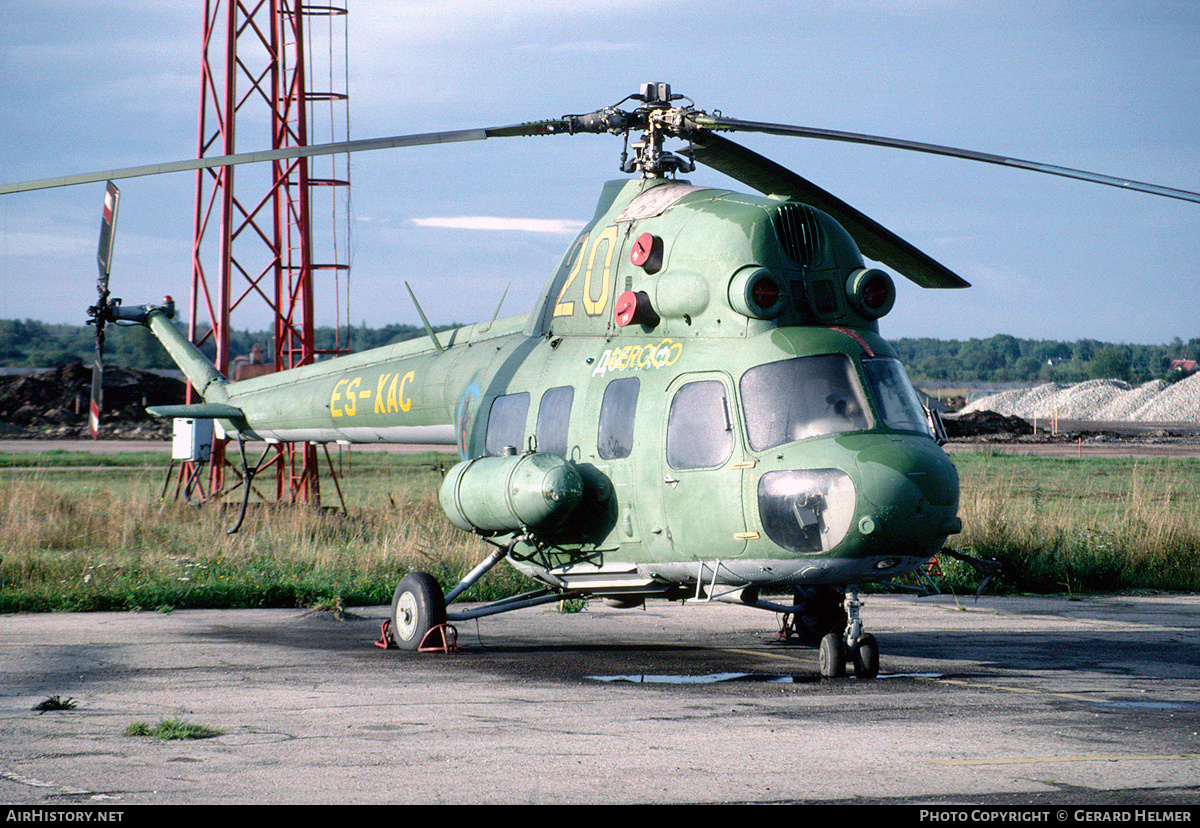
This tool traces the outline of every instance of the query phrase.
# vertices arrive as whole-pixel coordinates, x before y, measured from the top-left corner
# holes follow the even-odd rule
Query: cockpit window
[[[893,429],[931,433],[924,409],[900,362],[890,358],[877,357],[862,360],[864,371],[885,423]]]
[[[759,451],[810,437],[870,428],[869,410],[853,365],[847,356],[839,354],[795,358],[758,366],[747,371],[741,378],[740,387],[750,446]]]

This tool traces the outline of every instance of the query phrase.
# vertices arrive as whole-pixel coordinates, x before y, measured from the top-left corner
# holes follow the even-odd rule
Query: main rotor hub
[[[691,139],[695,126],[689,123],[689,117],[703,112],[695,109],[693,103],[685,95],[672,93],[669,83],[643,83],[640,92],[629,96],[615,106],[605,108],[586,115],[566,117],[571,132],[607,132],[626,135],[627,142],[630,131],[642,130],[642,138],[632,144],[633,158],[629,157],[628,147],[622,154],[620,168],[627,173],[641,172],[645,178],[661,178],[681,172],[687,173],[696,169]],[[675,153],[663,150],[663,142],[668,136],[688,139],[688,147]],[[630,113],[616,107],[628,100],[638,101],[642,104]],[[687,100],[687,106],[672,106],[672,101]]]

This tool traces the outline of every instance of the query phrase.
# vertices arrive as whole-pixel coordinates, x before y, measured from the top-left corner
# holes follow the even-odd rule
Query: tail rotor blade
[[[95,324],[95,351],[93,365],[91,395],[89,414],[89,429],[93,439],[99,439],[99,421],[103,406],[103,370],[104,328],[111,315],[112,304],[109,299],[109,283],[119,201],[119,190],[110,179],[106,186],[97,259],[99,273],[97,283],[98,298],[97,305],[90,309],[91,322]]]
[[[103,402],[103,392],[102,388],[103,374],[102,352],[103,346],[103,335],[98,330],[96,349],[93,365],[91,391],[91,397],[89,411],[89,429],[92,439],[99,439],[99,420]]]
[[[106,185],[97,258],[99,271],[100,287],[102,293],[106,293],[111,266],[120,193],[118,189],[110,179]]]

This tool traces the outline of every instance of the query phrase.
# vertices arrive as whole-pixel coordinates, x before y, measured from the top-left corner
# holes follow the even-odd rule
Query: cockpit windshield
[[[740,390],[750,446],[758,451],[815,436],[871,429],[873,423],[871,410],[853,362],[843,353],[795,358],[758,366],[747,371],[741,379]],[[930,428],[921,404],[899,361],[886,357],[872,357],[861,361],[877,411],[888,428],[930,434]]]
[[[761,365],[747,371],[739,382],[750,446],[759,451],[814,436],[867,429],[871,427],[869,409],[853,365],[847,355],[832,354],[797,358]]]
[[[916,431],[929,434],[930,428],[924,409],[900,362],[892,358],[877,357],[863,360],[862,364],[872,392],[884,421],[889,427],[899,430]]]

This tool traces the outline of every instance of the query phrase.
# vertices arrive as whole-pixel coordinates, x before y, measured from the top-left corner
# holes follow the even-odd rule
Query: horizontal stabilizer
[[[217,403],[198,403],[194,404],[149,406],[145,410],[153,416],[163,418],[210,419],[221,419],[245,422],[245,415],[239,408],[230,405]]]

